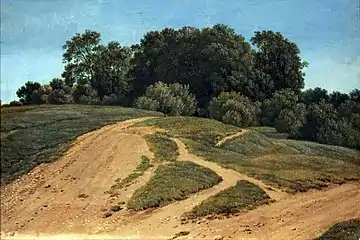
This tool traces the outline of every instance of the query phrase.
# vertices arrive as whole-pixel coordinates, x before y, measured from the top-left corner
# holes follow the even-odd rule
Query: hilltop
[[[1,200],[1,235],[60,235],[88,237],[94,235],[101,237],[131,236],[143,238],[153,237],[167,239],[210,238],[226,239],[244,237],[271,239],[314,239],[336,223],[360,217],[358,206],[360,179],[360,156],[359,151],[342,147],[287,139],[273,129],[263,127],[241,128],[209,119],[192,117],[164,117],[161,113],[118,107],[72,105],[58,106],[47,105],[1,109]],[[349,224],[340,224],[329,230],[328,235],[338,227],[359,229],[354,221]]]

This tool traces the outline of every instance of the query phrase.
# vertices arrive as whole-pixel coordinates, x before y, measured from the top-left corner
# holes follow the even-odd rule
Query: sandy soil
[[[330,187],[324,190],[291,195],[284,193],[277,189],[269,190],[267,185],[257,180],[229,169],[225,169],[213,162],[206,161],[189,153],[180,139],[174,139],[178,146],[180,154],[179,161],[191,161],[214,170],[224,179],[220,184],[191,196],[185,200],[173,203],[159,209],[137,213],[124,209],[115,213],[110,218],[104,218],[101,209],[129,199],[135,190],[144,185],[150,178],[156,168],[156,165],[150,169],[132,185],[112,197],[105,193],[117,178],[125,178],[136,168],[142,155],[153,156],[142,136],[161,130],[147,127],[133,128],[130,126],[147,118],[139,118],[107,126],[79,137],[66,154],[54,163],[40,165],[25,176],[7,185],[1,187],[1,237],[15,235],[5,239],[36,239],[35,236],[43,236],[43,239],[104,239],[125,237],[137,239],[168,239],[181,231],[190,231],[189,235],[177,239],[213,239],[217,234],[225,239],[311,239],[336,222],[360,216],[360,181]],[[254,183],[265,190],[275,202],[251,211],[242,213],[230,218],[211,220],[203,220],[199,223],[180,224],[181,215],[207,198],[230,186],[235,185],[238,180],[246,180]],[[247,132],[244,131],[222,139],[220,145],[229,139],[240,136]],[[86,194],[86,198],[78,198],[79,194]]]

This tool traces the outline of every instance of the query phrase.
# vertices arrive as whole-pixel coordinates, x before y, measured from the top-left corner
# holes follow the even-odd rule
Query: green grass
[[[185,161],[186,162],[176,162],[163,165],[160,165],[153,176],[146,185],[136,190],[126,206],[130,209],[137,210],[144,210],[144,209],[160,207],[177,200],[182,200],[187,198],[192,194],[211,187],[222,181],[222,178],[210,169],[200,166],[194,163]]]
[[[239,128],[208,119],[179,117],[174,118],[161,118],[151,119],[138,124],[144,126],[155,126],[167,130],[172,137],[176,137],[182,140],[186,145],[190,152],[207,160],[216,162],[227,168],[231,168],[248,175],[263,181],[268,184],[292,193],[297,192],[302,192],[312,189],[318,189],[325,188],[330,183],[341,183],[352,180],[360,180],[360,151],[349,149],[343,147],[327,145],[311,142],[283,139],[276,137],[267,137],[257,130],[275,133],[273,129],[265,128],[256,128],[243,136],[227,141],[219,147],[214,146],[217,141],[226,136],[238,132]]]
[[[120,189],[127,187],[135,180],[139,177],[143,175],[145,171],[149,169],[149,168],[153,166],[150,164],[150,160],[148,157],[144,156],[142,156],[141,159],[141,161],[139,165],[135,170],[135,171],[123,179],[117,179],[115,184],[111,186],[111,190]]]
[[[158,113],[135,109],[118,107],[102,106],[76,105],[42,105],[40,106],[30,106],[1,108],[1,184],[6,183],[21,175],[26,173],[34,167],[42,163],[54,161],[66,151],[74,139],[83,134],[111,123],[128,119],[147,116],[162,116],[162,114]]]
[[[250,210],[255,208],[261,205],[269,203],[271,200],[264,190],[263,190],[256,185],[247,181],[244,180],[240,181],[234,186],[224,190],[213,196],[205,200],[199,205],[193,208],[191,211],[184,214],[183,219],[193,219],[210,215],[227,214],[227,215],[231,214],[236,213],[243,210]]]
[[[338,223],[334,225],[319,237],[314,239],[317,240],[356,240],[360,239],[360,219],[354,219],[346,221]]]
[[[153,133],[155,134],[151,134],[144,136],[145,140],[146,140],[150,150],[151,151],[153,152],[155,157],[155,161],[161,162],[166,161],[176,161],[176,160],[179,155],[177,144],[172,140],[164,133]]]

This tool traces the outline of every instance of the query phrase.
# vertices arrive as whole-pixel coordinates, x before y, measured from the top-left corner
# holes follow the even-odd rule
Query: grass
[[[176,161],[176,160],[179,155],[177,144],[172,140],[164,133],[153,133],[155,134],[151,134],[144,136],[145,140],[146,140],[150,150],[154,153],[155,157],[155,161],[161,162],[166,161]]]
[[[144,156],[141,157],[141,162],[134,172],[129,175],[125,178],[121,180],[122,179],[117,179],[115,184],[111,186],[111,190],[120,189],[127,187],[135,180],[139,177],[143,175],[145,171],[149,169],[152,165],[150,164],[150,160],[148,157]]]
[[[314,239],[317,240],[356,240],[360,239],[360,219],[354,219],[346,221],[338,223],[334,225],[319,237]]]
[[[236,213],[243,210],[250,210],[255,208],[261,205],[269,203],[271,200],[264,190],[263,190],[256,185],[247,181],[243,180],[237,183],[236,185],[224,190],[213,196],[205,200],[199,205],[193,208],[191,211],[184,214],[183,219],[193,219],[210,215],[227,214],[227,215]]]
[[[157,168],[154,175],[146,185],[136,190],[126,206],[130,209],[137,210],[144,210],[150,208],[154,208],[163,206],[173,201],[186,199],[192,194],[211,187],[222,181],[222,178],[210,169],[203,167],[191,162],[183,161],[185,162],[177,162],[161,165]]]
[[[74,139],[83,134],[101,127],[108,124],[128,119],[149,116],[162,116],[162,114],[158,113],[135,109],[118,107],[104,106],[74,105],[43,105],[39,106],[30,106],[1,108],[1,184],[7,183],[13,180],[19,176],[26,173],[39,164],[54,161],[66,151]]]
[[[261,180],[267,184],[284,190],[291,193],[308,191],[310,189],[319,189],[327,187],[329,183],[342,183],[353,180],[360,180],[360,151],[349,149],[343,147],[327,145],[311,142],[283,139],[276,137],[268,137],[260,132],[270,132],[274,134],[274,129],[264,128],[251,128],[249,133],[241,137],[233,139],[227,141],[218,148],[214,145],[222,138],[240,131],[239,128],[229,125],[223,124],[217,121],[208,119],[181,117],[175,117],[173,118],[162,118],[150,119],[136,125],[145,126],[154,126],[162,128],[168,131],[171,136],[181,139],[186,145],[190,152],[207,160],[216,162],[224,167],[234,169],[240,172]]]

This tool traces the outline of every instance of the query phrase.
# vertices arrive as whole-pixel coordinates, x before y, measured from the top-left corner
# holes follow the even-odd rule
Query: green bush
[[[159,111],[172,116],[182,115],[186,116],[195,114],[197,102],[194,95],[190,93],[189,86],[184,86],[178,83],[172,84],[166,84],[162,82],[157,82],[156,84],[148,87],[144,96],[137,98],[134,105],[138,108],[150,110],[155,111]]]
[[[222,92],[218,97],[214,97],[210,102],[209,107],[209,114],[211,118],[218,120],[227,124],[230,124],[241,127],[246,127],[256,120],[257,110],[256,106],[250,99],[235,92]]]
[[[314,240],[358,240],[360,237],[360,219],[352,219],[350,220],[337,223],[327,230],[324,234]]]

